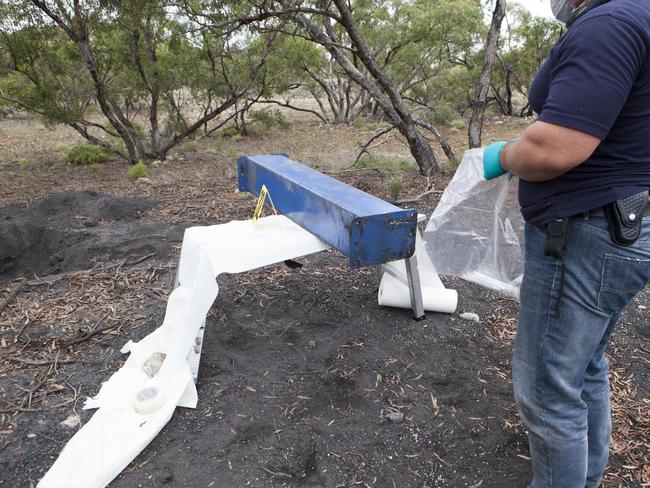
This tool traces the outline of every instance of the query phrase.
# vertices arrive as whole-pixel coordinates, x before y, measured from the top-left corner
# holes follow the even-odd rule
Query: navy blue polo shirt
[[[536,76],[529,92],[529,102],[541,121],[574,129],[594,135],[602,141],[592,155],[584,162],[561,176],[545,182],[532,182],[520,181],[519,196],[522,213],[526,221],[536,224],[581,213],[650,188],[650,45],[650,2],[643,0],[612,0],[594,8],[576,21],[552,49],[548,58]]]

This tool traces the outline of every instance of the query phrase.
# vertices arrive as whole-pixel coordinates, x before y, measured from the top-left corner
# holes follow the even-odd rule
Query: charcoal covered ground
[[[283,264],[239,275],[220,276],[220,293],[209,315],[198,385],[199,403],[196,410],[178,409],[167,426],[110,487],[212,486],[291,487],[525,487],[531,471],[525,437],[514,408],[510,380],[511,341],[516,327],[516,302],[459,279],[446,278],[447,285],[460,291],[459,312],[476,312],[481,322],[462,321],[458,315],[428,314],[425,321],[415,322],[407,311],[377,307],[377,269],[350,270],[339,254],[328,252],[297,259],[304,266],[294,270]],[[60,423],[79,414],[82,426],[93,413],[81,410],[84,397],[93,393],[124,361],[118,349],[129,339],[141,339],[161,323],[167,296],[170,292],[183,230],[186,226],[212,224],[251,216],[254,199],[235,192],[234,161],[235,155],[289,150],[295,158],[329,171],[354,159],[355,138],[364,131],[350,127],[331,129],[308,124],[232,142],[201,141],[151,168],[150,182],[132,183],[125,177],[126,165],[115,161],[97,169],[62,166],[52,145],[21,147],[21,127],[41,131],[34,121],[1,122],[0,129],[32,158],[28,165],[14,160],[9,148],[0,167],[5,183],[0,185],[0,486],[29,487],[37,482],[78,427]],[[606,486],[640,486],[649,480],[648,452],[649,318],[650,293],[646,290],[627,310],[614,337],[610,355],[616,430]],[[386,199],[386,173],[347,172],[335,176]],[[410,173],[403,175],[406,195],[416,195],[426,187],[426,179]],[[508,123],[489,128],[491,134],[512,136],[522,126]],[[381,149],[388,154],[405,154],[400,141],[391,139]],[[428,214],[440,195],[432,194],[416,204]],[[71,134],[57,130],[50,140],[75,141]],[[451,176],[445,173],[435,179],[435,187],[442,190]],[[385,417],[390,413],[404,413],[404,421],[395,424]]]

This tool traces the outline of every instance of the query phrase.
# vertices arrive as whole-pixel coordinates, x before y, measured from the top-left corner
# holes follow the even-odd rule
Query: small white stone
[[[37,435],[33,433],[29,433],[28,435],[27,433],[27,438],[32,439],[37,437]]]
[[[480,322],[480,318],[479,318],[478,314],[470,312],[466,312],[461,314],[460,313],[460,318],[465,320],[477,322],[477,323]]]
[[[64,421],[60,422],[60,425],[71,429],[76,427],[80,424],[80,420],[79,416],[75,414],[71,414],[71,415],[67,417]]]
[[[152,182],[149,178],[143,177],[141,177],[137,179],[136,182],[140,184],[146,184],[151,185],[152,183]]]
[[[637,309],[638,308],[640,310],[646,310],[647,308],[647,306],[643,305],[638,305]]]
[[[393,423],[402,423],[404,419],[404,414],[399,412],[393,412],[386,415],[386,418]]]

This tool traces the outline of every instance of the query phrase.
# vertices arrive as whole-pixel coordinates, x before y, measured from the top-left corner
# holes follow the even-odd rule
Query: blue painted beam
[[[238,173],[239,189],[258,196],[263,184],[268,189],[276,209],[348,257],[350,266],[354,268],[366,265],[374,265],[409,257],[414,253],[417,221],[417,212],[413,209],[402,209],[292,160],[285,155],[257,155],[238,158]]]

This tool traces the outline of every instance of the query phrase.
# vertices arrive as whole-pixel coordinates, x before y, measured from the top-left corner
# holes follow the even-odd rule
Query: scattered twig
[[[27,317],[24,324],[16,334],[14,338],[14,343],[17,343],[20,337],[25,330],[25,329],[33,322],[29,320],[29,317]]]
[[[292,479],[295,477],[291,474],[282,472],[275,472],[265,467],[262,467],[263,470],[269,474],[276,477],[283,478]]]
[[[322,171],[328,175],[334,175],[350,173],[371,172],[382,174],[384,173],[378,168],[348,168],[338,171]]]
[[[0,314],[3,314],[2,313],[7,306],[12,302],[25,286],[25,283],[20,283],[10,291],[9,295],[5,298],[1,304],[0,302]]]
[[[447,461],[446,461],[435,452],[436,451],[431,450],[432,454],[442,463],[449,467],[453,467],[453,465]]]
[[[151,253],[136,259],[132,261],[128,261],[126,264],[129,266],[132,266],[141,263],[146,260],[157,255],[157,251],[155,251]]]
[[[429,195],[436,194],[441,194],[442,192],[441,190],[431,189],[413,197],[397,200],[392,203],[397,204],[401,204],[414,203]]]
[[[101,327],[99,326],[109,314],[111,312],[106,312],[96,323],[90,331],[78,338],[65,342],[63,345],[68,346],[80,343],[85,341],[89,339],[98,334],[105,332],[118,326],[120,324],[112,324]]]
[[[4,360],[21,363],[34,366],[39,366],[55,364],[71,364],[75,363],[84,364],[99,364],[99,362],[78,359],[62,360],[33,360],[28,358],[12,357],[5,357]]]

